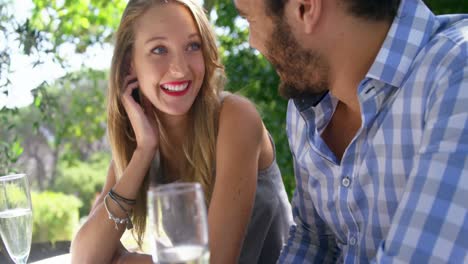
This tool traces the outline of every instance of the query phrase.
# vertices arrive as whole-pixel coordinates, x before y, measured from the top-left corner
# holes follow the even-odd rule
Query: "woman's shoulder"
[[[228,132],[233,134],[238,133],[242,134],[246,133],[251,136],[256,135],[261,138],[263,127],[262,120],[253,102],[242,96],[230,93],[223,93],[219,118],[219,124],[220,132]]]
[[[223,93],[223,99],[221,103],[220,117],[220,121],[237,121],[240,123],[237,125],[262,125],[262,121],[260,115],[257,110],[255,104],[248,99],[240,95],[229,93]]]

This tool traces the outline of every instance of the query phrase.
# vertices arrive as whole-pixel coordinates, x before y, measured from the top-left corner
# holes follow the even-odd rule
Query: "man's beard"
[[[292,35],[291,30],[287,24],[281,19],[274,19],[275,23],[275,30],[267,44],[268,53],[266,57],[276,69],[280,77],[281,81],[279,87],[279,94],[286,99],[293,98],[300,98],[314,96],[321,94],[327,91],[329,87],[328,82],[328,66],[320,55],[303,49]]]

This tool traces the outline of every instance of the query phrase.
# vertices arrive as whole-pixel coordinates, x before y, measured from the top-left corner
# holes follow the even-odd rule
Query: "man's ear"
[[[312,33],[317,25],[320,17],[322,13],[322,0],[294,0],[294,12],[296,17],[303,25],[304,33],[308,34]],[[328,1],[330,0],[323,0]]]

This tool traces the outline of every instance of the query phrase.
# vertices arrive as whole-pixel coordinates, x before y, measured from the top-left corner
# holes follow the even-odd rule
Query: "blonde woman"
[[[108,99],[108,129],[113,158],[102,194],[91,211],[87,220],[77,234],[72,244],[72,263],[151,263],[151,256],[127,252],[119,241],[126,228],[132,228],[140,243],[145,230],[146,210],[146,192],[151,181],[157,184],[179,181],[199,182],[203,187],[208,207],[208,214],[211,263],[272,263],[276,261],[292,222],[291,212],[275,157],[274,146],[254,106],[247,100],[238,96],[222,93],[223,71],[218,59],[218,53],[212,29],[202,8],[192,0],[130,0],[124,12],[116,37],[115,49],[112,61]],[[155,163],[155,156],[159,156],[160,163]]]

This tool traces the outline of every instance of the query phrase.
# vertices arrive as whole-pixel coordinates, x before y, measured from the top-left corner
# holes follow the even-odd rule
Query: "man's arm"
[[[387,238],[380,245],[376,258],[376,262],[389,263],[397,262],[404,263],[466,263],[468,259],[468,109],[468,84],[467,45],[453,47],[442,60],[436,60],[439,67],[432,76],[430,80],[416,80],[414,85],[430,85],[431,90],[426,105],[424,129],[418,154],[415,158],[415,165],[409,176],[405,191],[392,222]],[[429,66],[423,70],[431,70]]]

